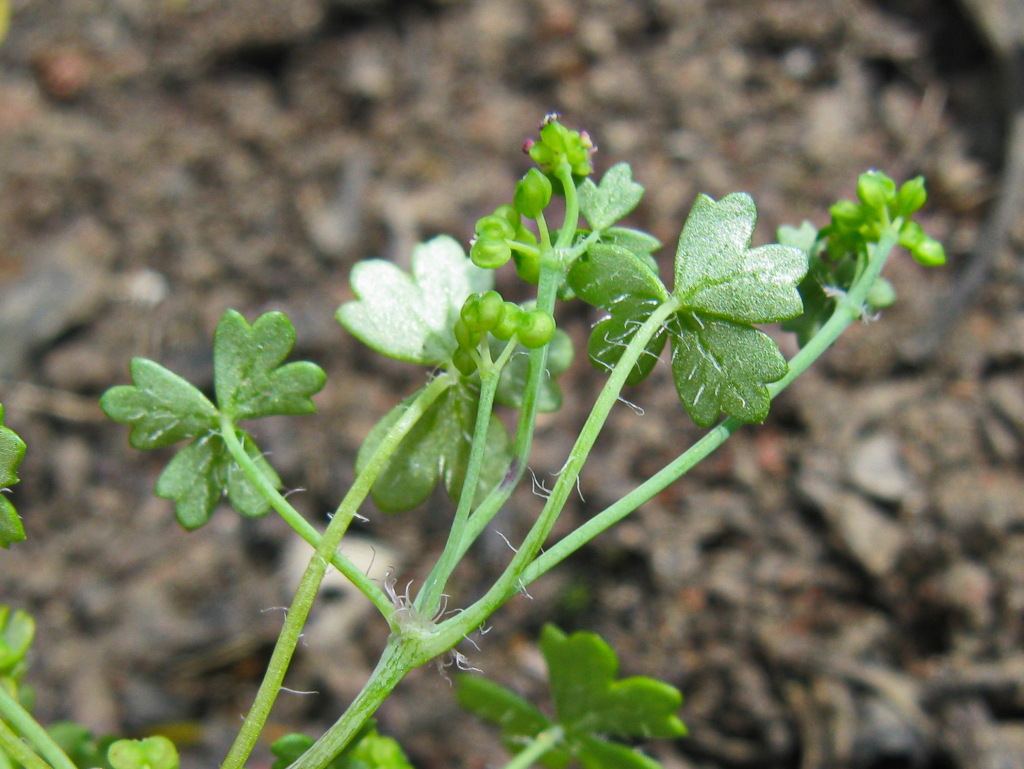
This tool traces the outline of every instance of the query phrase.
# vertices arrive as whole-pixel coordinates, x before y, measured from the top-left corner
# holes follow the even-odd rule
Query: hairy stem
[[[243,725],[223,764],[223,769],[241,769],[264,727],[281,685],[329,561],[335,553],[353,516],[368,494],[376,479],[405,436],[427,409],[452,384],[449,376],[443,375],[434,379],[409,406],[384,437],[370,461],[353,483],[318,543],[289,608],[266,673]],[[241,461],[247,455],[237,438],[234,425],[223,416],[221,427],[231,454],[245,471]],[[393,626],[394,607],[388,601],[385,616]],[[251,469],[262,478],[260,471],[250,460]],[[356,571],[367,582],[366,575]],[[264,486],[271,486],[264,477]]]
[[[551,569],[585,544],[624,518],[680,478],[720,446],[745,423],[730,417],[712,429],[689,449],[668,465],[624,497],[590,519],[577,529],[549,548],[527,567],[522,576],[523,583],[528,584]],[[871,250],[867,265],[844,299],[821,329],[790,361],[787,373],[782,379],[768,385],[769,394],[773,399],[826,351],[850,325],[862,317],[868,292],[879,275],[897,240],[899,225],[897,221]]]
[[[432,616],[438,606],[447,581],[460,559],[460,549],[466,534],[466,524],[476,496],[487,446],[487,439],[492,417],[494,398],[502,370],[517,345],[514,340],[506,344],[503,351],[496,361],[488,361],[479,369],[481,384],[470,456],[456,511],[445,549],[428,576],[416,600],[416,608],[423,616]]]

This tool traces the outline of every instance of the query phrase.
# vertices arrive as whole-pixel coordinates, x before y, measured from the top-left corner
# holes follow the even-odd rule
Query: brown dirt
[[[783,222],[816,221],[867,167],[928,176],[934,196],[923,225],[948,243],[953,265],[933,272],[900,258],[889,272],[902,301],[878,321],[856,328],[777,403],[766,425],[745,430],[698,470],[502,611],[472,662],[529,695],[541,692],[535,631],[545,622],[601,632],[623,656],[626,672],[659,676],[683,689],[690,738],[651,747],[669,769],[891,769],[992,769],[1024,765],[1024,390],[1024,315],[1018,257],[1024,237],[1019,221],[980,302],[956,319],[937,352],[922,358],[913,341],[938,315],[998,186],[1006,109],[983,38],[953,2],[840,0],[524,0],[234,0],[220,4],[195,0],[15,0],[12,31],[0,49],[0,400],[30,448],[15,495],[31,539],[0,556],[0,599],[33,611],[40,625],[32,673],[43,719],[74,718],[99,731],[173,730],[195,767],[218,762],[258,679],[286,597],[285,529],[277,520],[244,521],[225,509],[202,531],[186,535],[151,491],[165,457],[135,453],[95,406],[101,391],[125,380],[129,357],[147,355],[208,388],[211,332],[223,309],[288,311],[298,329],[300,355],[322,364],[330,377],[317,417],[270,421],[259,434],[303,512],[321,521],[350,481],[353,454],[372,423],[425,375],[362,351],[332,320],[354,261],[374,255],[405,261],[415,241],[443,231],[467,240],[474,219],[505,200],[526,165],[518,146],[549,110],[597,137],[599,169],[627,159],[649,192],[633,221],[672,245],[695,194],[748,190],[759,203],[761,243]],[[661,369],[628,397],[645,412],[615,411],[567,519],[585,519],[657,469],[695,437]],[[504,755],[491,729],[460,713],[445,680],[426,669],[415,672],[379,714],[382,730],[401,739],[418,767],[498,766]],[[359,618],[351,632],[311,639],[287,685],[321,696],[283,695],[273,732],[328,724],[360,684],[387,629]],[[373,514],[364,529],[409,578],[421,577],[440,547],[448,505],[441,499],[403,518]],[[533,465],[540,477],[557,469],[599,378],[581,359],[567,377],[574,396],[557,419],[544,421]],[[456,603],[504,562],[506,546],[493,537],[462,571]],[[538,505],[525,489],[500,524],[514,540]],[[590,319],[574,309],[562,322],[582,342]]]

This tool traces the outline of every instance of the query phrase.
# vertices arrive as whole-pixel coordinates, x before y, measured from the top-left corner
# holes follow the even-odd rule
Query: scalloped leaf
[[[282,312],[270,312],[260,316],[251,326],[238,311],[228,310],[221,318],[214,336],[214,367],[217,398],[220,409],[234,421],[273,415],[301,415],[314,412],[316,408],[310,397],[323,388],[327,377],[320,367],[310,362],[302,361],[283,364],[295,345],[295,330],[290,320]]]
[[[633,181],[630,166],[624,162],[613,166],[602,176],[600,184],[596,184],[588,177],[578,187],[580,211],[594,230],[602,230],[607,229],[634,210],[644,195],[644,187]]]
[[[466,298],[471,294],[489,290],[493,285],[493,272],[474,265],[458,242],[447,236],[440,236],[414,247],[410,275],[388,261],[376,259],[359,262],[352,270],[351,285],[358,300],[345,303],[336,311],[339,322],[363,343],[387,356],[405,361],[432,366],[446,362],[457,347],[452,328]]]
[[[752,326],[798,317],[804,310],[797,286],[808,270],[808,253],[798,248],[777,244],[748,248],[756,220],[756,207],[748,194],[734,193],[717,202],[705,195],[699,195],[683,229],[676,253],[674,295],[682,307],[669,323],[672,342],[672,366],[677,392],[692,419],[700,426],[711,426],[722,412],[746,422],[762,422],[771,406],[766,384],[782,379],[789,367],[774,341]]]
[[[597,324],[591,334],[588,346],[590,361],[598,369],[609,370],[618,363],[629,341],[654,310],[669,298],[668,291],[644,258],[619,245],[599,243],[592,246],[585,255],[574,263],[568,274],[568,282],[577,295],[586,302],[609,312],[609,316]],[[647,377],[656,363],[665,343],[666,335],[662,331],[654,336],[628,376],[626,384],[635,384]]]
[[[582,632],[566,635],[549,623],[542,631],[540,647],[548,665],[551,690],[558,722],[574,733],[631,738],[668,738],[686,735],[686,728],[676,715],[682,703],[682,696],[676,688],[652,678],[639,676],[616,680],[619,664],[615,651],[595,633]]]
[[[17,471],[23,459],[26,448],[25,444],[14,431],[4,426],[4,407],[0,403],[0,491],[19,482]],[[7,549],[11,544],[25,540],[26,536],[22,522],[13,504],[0,492],[0,547]]]
[[[113,769],[178,769],[180,765],[178,753],[173,743],[167,738],[160,735],[156,735],[140,740],[121,739],[116,741],[109,746],[107,757]]]
[[[156,487],[156,495],[174,502],[177,519],[185,529],[193,530],[205,524],[225,493],[232,506],[245,517],[260,517],[269,511],[270,505],[245,476],[233,458],[219,433],[208,433],[182,449],[173,457],[159,478]],[[237,430],[245,450],[276,489],[283,485],[278,475],[262,455],[252,438],[243,431]]]
[[[658,762],[628,746],[613,742],[609,738],[641,739],[682,737],[688,731],[676,715],[682,703],[682,696],[676,688],[651,678],[640,676],[618,679],[618,659],[611,647],[595,634],[581,631],[568,636],[549,623],[542,629],[540,647],[546,661],[555,718],[550,719],[528,702],[507,688],[474,675],[459,675],[457,696],[462,707],[501,727],[503,741],[511,752],[519,752],[554,723],[562,727],[564,735],[560,743],[542,757],[541,763],[553,769],[565,766],[573,756],[592,769],[658,769]]]
[[[458,502],[467,470],[478,405],[478,392],[474,383],[464,379],[454,384],[429,407],[401,442],[382,470],[371,490],[374,501],[381,510],[394,513],[407,511],[424,502],[440,479],[443,483],[450,497]],[[481,498],[502,479],[511,459],[511,442],[507,432],[497,417],[492,415],[489,424],[484,464],[481,470],[476,499]],[[378,422],[364,441],[357,456],[356,471],[361,472],[386,434],[419,392],[405,399]]]
[[[552,725],[542,712],[510,689],[477,675],[459,675],[456,684],[456,697],[463,708],[481,718],[499,726],[503,743],[510,752],[517,752],[544,730]],[[561,769],[571,761],[572,756],[561,747],[546,752],[540,762],[550,769]]]
[[[0,604],[0,678],[11,675],[24,661],[32,642],[35,631],[35,623],[33,617],[24,610],[11,610],[9,606]]]
[[[130,365],[130,373],[134,384],[115,386],[106,391],[100,399],[100,406],[110,419],[131,426],[129,441],[133,447],[140,449],[154,449],[166,447],[183,440],[196,437],[216,428],[218,424],[218,411],[205,395],[187,381],[155,362],[144,358],[134,358]]]

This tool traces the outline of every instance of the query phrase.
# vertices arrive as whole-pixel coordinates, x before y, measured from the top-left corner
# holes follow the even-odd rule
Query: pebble
[[[900,445],[894,436],[884,433],[876,433],[860,440],[851,448],[848,469],[849,477],[854,486],[869,496],[882,502],[893,503],[900,502],[910,494],[915,484],[914,479],[903,460]]]

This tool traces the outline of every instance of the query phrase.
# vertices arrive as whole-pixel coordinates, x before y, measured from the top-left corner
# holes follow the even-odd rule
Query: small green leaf
[[[499,726],[503,742],[509,751],[515,753],[520,751],[541,732],[551,726],[551,722],[535,707],[510,689],[477,675],[463,674],[458,677],[456,685],[456,697],[463,708],[481,718]],[[546,752],[540,762],[550,769],[559,769],[570,763],[571,757],[562,747]]]
[[[691,418],[701,427],[711,426],[722,412],[746,422],[762,422],[769,411],[770,399],[765,384],[782,378],[787,370],[787,363],[773,340],[762,332],[750,326],[709,318],[702,319],[701,314],[684,312],[674,315],[669,324],[672,341],[672,369],[677,391]]]
[[[410,362],[433,366],[446,362],[457,348],[452,327],[466,298],[472,293],[483,293],[493,286],[493,272],[475,266],[456,240],[446,236],[440,236],[415,247],[412,257],[412,274],[405,273],[392,263],[380,259],[362,261],[352,269],[351,282],[357,300],[342,304],[337,313],[338,321],[365,344],[390,357]]]
[[[464,674],[457,677],[456,694],[459,703],[462,707],[478,716],[499,726],[505,740],[520,745],[524,742],[532,739],[551,725],[550,721],[535,707],[510,689],[477,675]]]
[[[581,299],[610,313],[609,317],[598,323],[592,332],[588,345],[588,351],[592,364],[599,369],[609,369],[618,363],[629,341],[654,310],[669,298],[668,291],[643,258],[620,246],[608,244],[595,244],[569,270],[567,282]],[[652,370],[665,343],[665,332],[660,332],[654,336],[630,373],[626,383],[635,384],[643,380]]]
[[[603,176],[599,185],[595,185],[588,177],[578,187],[580,210],[593,230],[603,230],[611,226],[635,209],[644,194],[644,187],[633,181],[629,164],[621,163],[610,168]]]
[[[542,413],[550,413],[556,411],[561,407],[563,398],[562,389],[555,379],[570,368],[573,357],[572,341],[564,331],[557,329],[549,344],[548,363],[538,394],[537,408]],[[526,350],[520,346],[514,353],[502,371],[495,395],[496,402],[508,407],[517,409],[521,407],[529,369],[529,357]],[[491,343],[492,358],[500,355],[505,343],[492,338]]]
[[[763,421],[771,404],[766,385],[784,377],[788,366],[774,342],[751,324],[775,322],[797,317],[804,311],[797,285],[808,270],[808,254],[799,248],[774,244],[749,249],[757,211],[750,196],[737,192],[717,202],[705,195],[699,196],[683,229],[677,250],[674,295],[682,307],[669,323],[673,349],[672,366],[677,391],[690,416],[699,426],[711,426],[722,412],[749,423]]]
[[[160,735],[156,735],[142,740],[118,740],[112,744],[108,750],[108,759],[113,769],[178,769],[180,762],[176,748],[170,740]]]
[[[230,502],[245,517],[258,517],[269,511],[269,503],[251,484],[231,457],[222,437],[217,433],[208,433],[182,449],[172,458],[157,482],[156,495],[175,502],[176,515],[183,528],[193,530],[205,524],[226,491]],[[240,438],[245,449],[275,488],[281,488],[280,478],[261,454],[251,437],[239,430]]]
[[[425,501],[438,481],[442,480],[451,498],[458,501],[467,469],[479,395],[476,383],[463,379],[451,387],[429,407],[401,442],[382,470],[371,491],[375,503],[384,512],[404,512]],[[477,492],[479,499],[501,480],[511,458],[511,442],[505,429],[493,414],[488,429],[486,456]],[[387,433],[418,393],[414,393],[381,419],[366,438],[357,457],[356,471],[361,472]]]
[[[585,769],[662,769],[662,765],[654,759],[631,747],[619,743],[611,742],[587,735],[578,739],[576,754]]]
[[[0,604],[0,678],[12,675],[17,667],[23,663],[33,640],[35,629],[35,623],[33,617],[23,610],[16,610],[12,612],[9,606]]]
[[[633,738],[663,738],[683,736],[687,730],[676,714],[682,702],[681,694],[672,686],[647,677],[634,677],[616,680],[619,661],[610,646],[594,633],[580,632],[567,636],[552,625],[546,625],[542,632],[540,646],[548,666],[551,689],[558,720],[570,733]]]
[[[640,258],[643,262],[649,266],[654,273],[658,274],[658,265],[652,254],[663,245],[658,239],[644,231],[621,227],[612,227],[605,230],[601,236],[602,242],[608,243],[627,249]]]
[[[23,459],[26,447],[20,437],[12,430],[4,426],[4,408],[0,403],[0,547],[7,548],[13,543],[23,541],[26,537],[22,522],[14,506],[3,494],[3,490],[19,482],[17,472],[18,468]]]
[[[294,347],[296,331],[287,316],[279,312],[270,312],[259,317],[251,326],[240,313],[229,309],[221,318],[214,336],[214,374],[218,405],[234,421],[272,415],[298,415],[312,413],[316,408],[310,397],[322,389],[326,378],[322,369],[313,363],[302,361],[282,365]]]
[[[750,249],[749,245],[756,220],[756,210],[753,200],[744,193],[734,193],[717,202],[705,195],[698,196],[681,235],[676,257],[674,295],[686,309],[737,323],[770,323],[798,316],[802,311],[802,304],[796,287],[807,271],[807,254],[799,248],[773,244]]]
[[[139,449],[154,449],[169,446],[184,439],[193,438],[218,427],[218,414],[216,408],[197,388],[167,369],[148,359],[136,358],[131,361],[130,372],[134,385],[116,386],[106,391],[100,401],[101,408],[112,420],[131,426],[130,439],[132,446]]]

